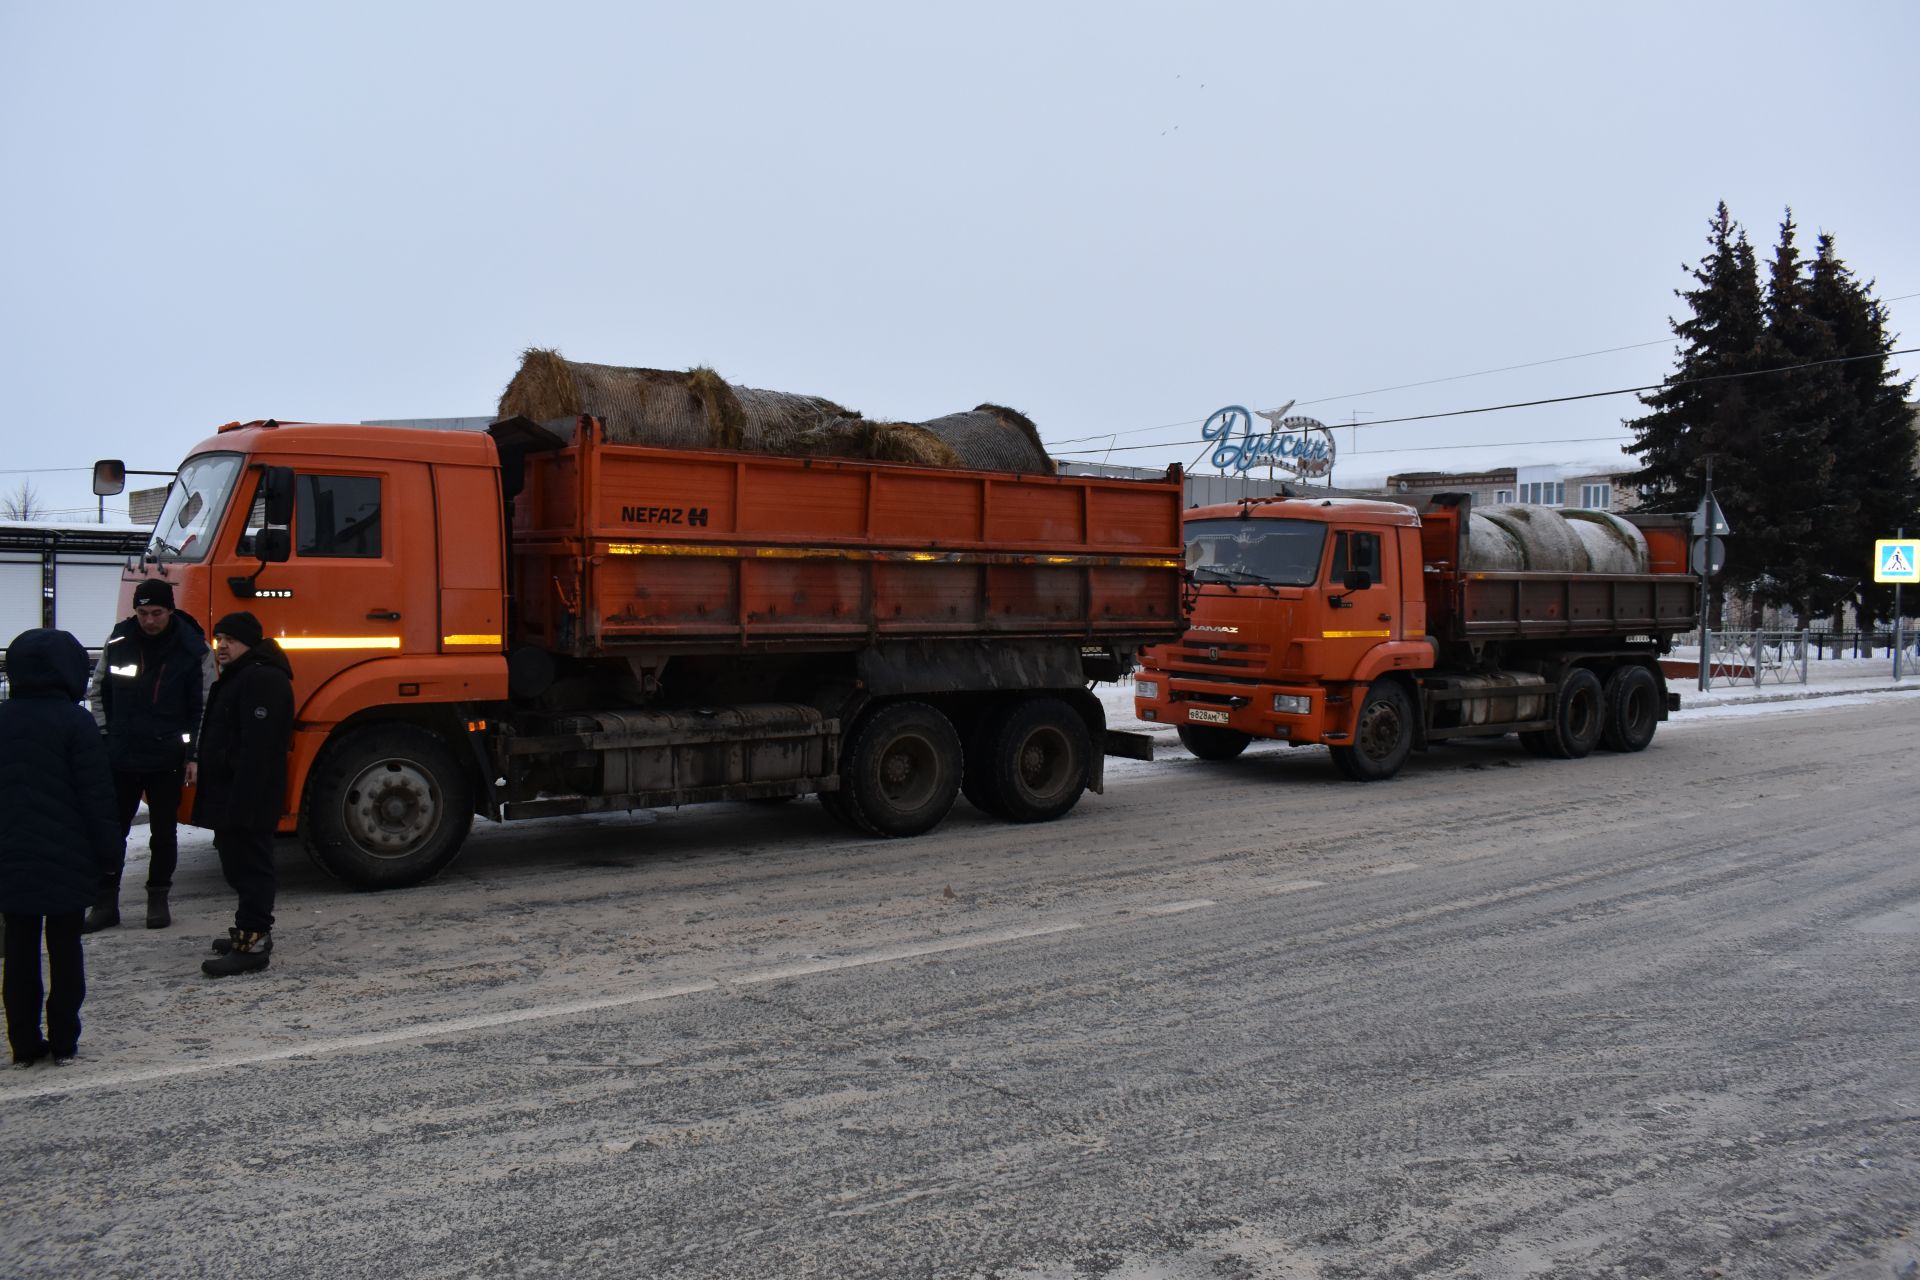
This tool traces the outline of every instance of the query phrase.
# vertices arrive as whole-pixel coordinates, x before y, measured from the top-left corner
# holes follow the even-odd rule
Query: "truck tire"
[[[822,791],[815,794],[821,805],[829,816],[842,825],[858,831],[865,830],[855,822],[847,805],[844,791]]]
[[[1605,681],[1603,698],[1605,718],[1600,744],[1611,751],[1636,752],[1645,749],[1654,737],[1658,722],[1659,687],[1653,673],[1644,666],[1630,664],[1617,667]]]
[[[1523,731],[1517,734],[1522,745],[1529,754],[1542,758],[1554,758],[1556,754],[1554,746],[1554,734],[1550,731]]]
[[[1008,710],[1007,706],[995,704],[983,711],[969,728],[964,739],[962,793],[971,805],[986,815],[1003,819],[1007,816],[1000,807],[998,793],[993,781],[991,763],[999,734]]]
[[[327,748],[316,765],[302,799],[298,826],[308,855],[325,871],[357,890],[409,887],[430,880],[454,858],[473,823],[473,778],[441,736],[412,725],[391,724],[355,730]]]
[[[1554,728],[1543,733],[1537,745],[1529,744],[1529,749],[1557,759],[1576,759],[1586,757],[1600,741],[1606,718],[1602,687],[1597,676],[1586,667],[1573,667],[1566,672],[1560,684],[1553,714]]]
[[[1055,820],[1073,809],[1087,787],[1091,761],[1091,736],[1084,720],[1070,705],[1056,697],[1031,697],[1017,703],[1000,716],[984,764],[988,811],[1013,822],[1032,823]]]
[[[962,771],[962,747],[951,722],[934,707],[918,701],[901,701],[879,707],[858,726],[843,763],[840,799],[853,826],[868,833],[888,838],[921,834],[941,822],[958,797]]]
[[[1197,758],[1209,761],[1231,760],[1241,754],[1251,741],[1251,735],[1228,729],[1196,725],[1182,725],[1177,727],[1177,733],[1182,746]]]
[[[1403,686],[1397,680],[1379,680],[1369,688],[1357,719],[1353,746],[1331,746],[1330,751],[1336,766],[1343,775],[1355,781],[1368,782],[1390,779],[1399,772],[1412,748],[1414,733],[1412,705]]]

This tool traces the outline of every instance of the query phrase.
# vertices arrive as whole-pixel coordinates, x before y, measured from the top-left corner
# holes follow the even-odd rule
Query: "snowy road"
[[[1508,740],[1434,752],[1382,787],[1336,783],[1323,752],[1263,745],[1229,766],[1183,758],[1113,769],[1109,792],[1049,827],[1003,827],[960,807],[941,830],[910,843],[849,839],[811,802],[479,829],[466,855],[435,885],[385,896],[340,892],[288,845],[274,967],[262,976],[209,982],[196,966],[232,906],[204,838],[187,840],[172,931],[126,928],[89,938],[88,1024],[78,1065],[0,1075],[0,1275],[987,1277],[1891,1276],[1920,1253],[1920,882],[1911,763],[1920,753],[1920,697],[1904,693],[1683,713],[1644,755],[1541,762]]]

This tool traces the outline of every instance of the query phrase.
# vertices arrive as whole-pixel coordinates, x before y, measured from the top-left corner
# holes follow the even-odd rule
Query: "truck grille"
[[[1218,670],[1264,670],[1271,658],[1271,646],[1233,643],[1211,643],[1200,641],[1184,640],[1163,651],[1168,667],[1211,671]]]

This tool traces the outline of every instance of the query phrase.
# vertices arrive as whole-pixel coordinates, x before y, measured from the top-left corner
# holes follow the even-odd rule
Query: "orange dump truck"
[[[453,859],[476,814],[497,820],[817,793],[833,816],[865,834],[906,837],[938,824],[962,790],[978,808],[1014,822],[1055,819],[1102,782],[1103,754],[1151,755],[1141,736],[1110,733],[1089,684],[1129,672],[1140,647],[1181,633],[1181,482],[1058,477],[606,443],[594,418],[543,425],[515,418],[480,432],[264,422],[231,425],[194,449],[174,480],[147,550],[122,587],[152,575],[172,581],[179,604],[203,623],[248,608],[290,656],[298,712],[282,831],[297,830],[315,860],[347,883],[368,888],[419,883]],[[110,488],[116,463],[103,463],[96,488]]]
[[[1536,754],[1573,759],[1600,747],[1643,750],[1678,699],[1668,693],[1657,658],[1697,615],[1698,583],[1689,572],[1686,520],[1511,506],[1474,511],[1469,496],[1448,493],[1418,508],[1386,501],[1286,497],[1199,508],[1185,513],[1191,630],[1177,643],[1156,645],[1143,654],[1135,705],[1141,719],[1174,724],[1185,747],[1203,759],[1231,759],[1256,737],[1328,746],[1338,770],[1357,781],[1386,779],[1399,771],[1410,752],[1452,739],[1515,733]]]

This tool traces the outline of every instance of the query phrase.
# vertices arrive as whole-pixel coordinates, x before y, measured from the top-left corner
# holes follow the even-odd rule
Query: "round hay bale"
[[[898,462],[948,467],[965,465],[949,445],[923,427],[911,423],[873,422],[854,415],[822,422],[791,437],[779,452],[800,456]]]
[[[979,469],[1009,471],[1027,474],[1054,475],[1055,468],[1032,421],[1011,408],[984,403],[971,412],[947,415],[918,424],[951,446],[961,466]]]
[[[585,413],[601,418],[608,441],[665,447],[720,448],[782,453],[787,439],[824,420],[849,415],[845,408],[819,397],[733,386],[708,367],[679,371],[611,366],[567,360],[551,349],[528,349],[523,355],[521,367],[502,395],[498,410],[503,417],[520,416],[543,422]]]
[[[1472,513],[1504,529],[1520,547],[1523,570],[1542,572],[1588,572],[1589,562],[1585,544],[1570,528],[1557,509],[1519,504],[1501,504],[1487,507]]]
[[[607,441],[663,447],[714,448],[799,456],[899,462],[1052,475],[1054,469],[1033,423],[1012,409],[991,405],[921,423],[876,422],[825,398],[728,384],[712,368],[700,367],[684,372],[568,361],[554,350],[529,348],[499,403],[501,417],[521,416],[541,423],[586,413],[602,419]]]
[[[1525,568],[1524,552],[1518,540],[1503,527],[1476,511],[1471,513],[1469,520],[1466,568],[1483,571],[1517,571]]]
[[[1562,513],[1564,520],[1585,546],[1591,571],[1598,573],[1623,574],[1643,574],[1648,572],[1649,554],[1645,536],[1636,526],[1608,512],[1573,508]]]

